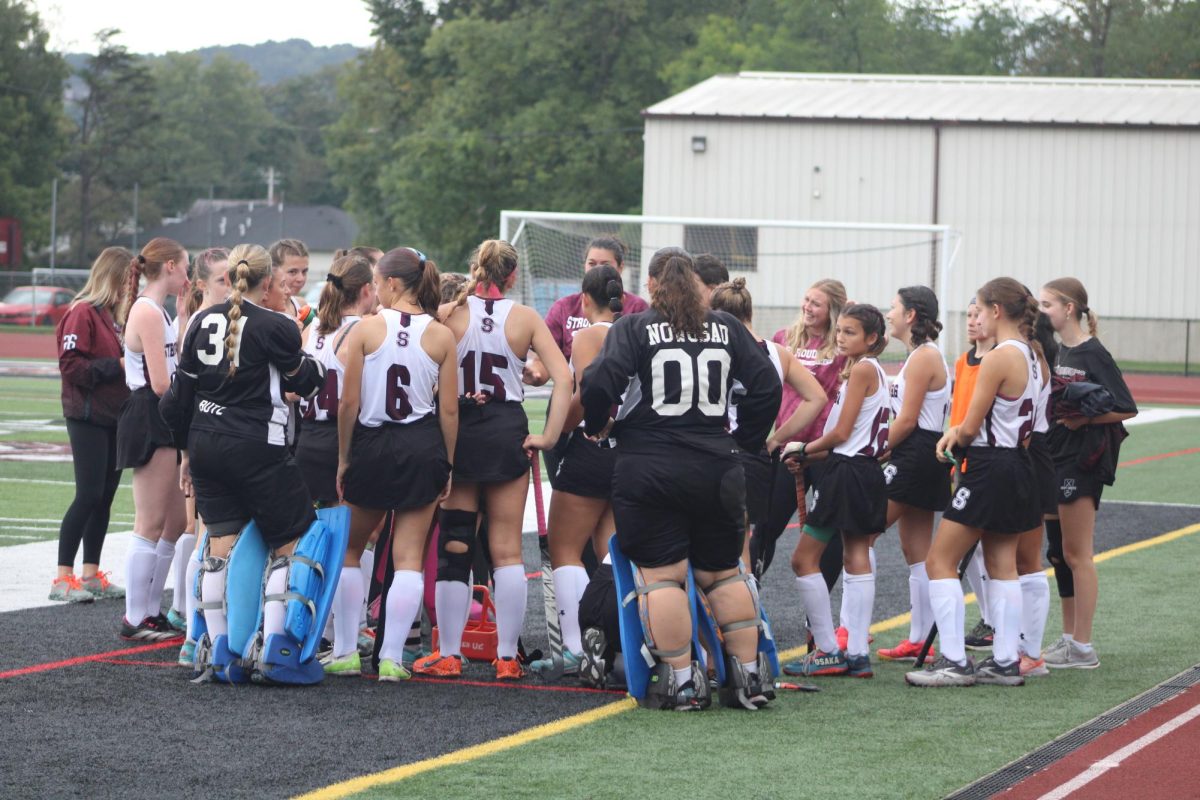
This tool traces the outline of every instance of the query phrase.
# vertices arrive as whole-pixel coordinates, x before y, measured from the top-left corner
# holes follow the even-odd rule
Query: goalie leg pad
[[[350,509],[346,505],[317,511],[317,519],[297,541],[292,555],[288,557],[287,603],[284,630],[300,647],[299,662],[309,662],[315,655],[319,641],[332,606],[348,543]]]
[[[759,595],[757,582],[752,575],[746,571],[743,565],[739,562],[739,574],[715,581],[712,585],[700,591],[701,596],[706,595],[723,586],[741,581],[745,583],[753,601],[756,615],[754,619],[740,620],[717,626],[714,619],[710,624],[717,629],[723,643],[723,634],[748,627],[758,626],[758,653],[765,657],[773,675],[779,674],[779,669],[777,648],[769,621]],[[703,607],[708,610],[707,598],[703,597]],[[720,684],[725,687],[727,681],[722,677]]]
[[[477,512],[443,509],[439,516],[439,531],[437,549],[437,581],[455,581],[470,585],[476,542]],[[452,542],[465,546],[465,552],[453,552],[447,548]]]
[[[251,521],[240,531],[227,559],[208,557],[203,559],[197,581],[202,583],[204,573],[225,571],[223,607],[228,632],[212,638],[203,622],[197,628],[198,636],[203,626],[203,635],[197,646],[197,668],[209,668],[212,678],[227,683],[246,683],[250,678],[250,670],[241,661],[243,652],[257,630],[261,612],[263,575],[268,555],[267,545],[255,524]],[[199,602],[198,613],[213,608],[213,603]],[[206,533],[205,547],[210,541]]]
[[[195,600],[191,622],[194,639],[198,644],[207,633],[207,627],[204,617],[204,606],[202,592],[203,575],[205,571],[204,564],[206,560],[203,555],[207,551],[208,539],[208,532],[201,534],[197,542],[197,551],[201,565],[200,569],[196,572],[193,583],[189,589],[192,593]]]

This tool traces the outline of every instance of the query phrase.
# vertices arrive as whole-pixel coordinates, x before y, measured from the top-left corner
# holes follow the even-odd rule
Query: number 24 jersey
[[[196,379],[196,406],[191,426],[193,430],[224,434],[275,445],[285,445],[285,428],[289,420],[290,406],[284,397],[283,376],[298,369],[303,358],[301,337],[296,324],[291,318],[243,299],[240,306],[239,340],[232,357],[238,369],[232,378],[228,377],[229,363],[224,342],[230,327],[228,315],[232,305],[227,301],[203,310],[189,327],[180,358],[179,370]]]

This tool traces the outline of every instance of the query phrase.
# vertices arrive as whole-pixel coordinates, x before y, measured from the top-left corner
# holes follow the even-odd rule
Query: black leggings
[[[58,566],[73,567],[81,540],[83,544],[83,564],[99,564],[102,547],[109,523],[111,507],[122,473],[116,469],[116,428],[66,418],[66,426],[72,450],[75,482],[75,497],[64,517],[60,528]]]
[[[751,541],[751,558],[754,573],[760,578],[766,571],[773,559],[776,543],[796,514],[797,506],[795,477],[783,463],[775,463],[766,522],[754,525]],[[821,557],[820,568],[828,588],[832,590],[841,574],[843,563],[843,544],[840,536],[834,536],[827,545]],[[806,486],[813,486],[816,477],[814,468],[810,467],[805,470]]]

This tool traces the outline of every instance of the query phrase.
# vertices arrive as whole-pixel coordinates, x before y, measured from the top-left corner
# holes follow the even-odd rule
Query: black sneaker
[[[993,657],[989,657],[976,667],[976,684],[990,684],[1008,686],[1020,686],[1024,684],[1024,679],[1020,672],[1020,660],[1015,660],[1009,664],[1002,666],[997,663]]]
[[[994,630],[991,626],[980,620],[965,638],[965,648],[973,650],[990,650],[993,644]]]
[[[120,634],[121,638],[128,641],[155,642],[164,641],[178,635],[173,632],[166,632],[160,628],[155,619],[148,617],[135,626],[122,617],[122,624]]]
[[[924,687],[962,687],[973,686],[976,682],[976,671],[972,661],[968,658],[965,664],[961,665],[948,659],[942,654],[933,665],[921,670],[907,672],[904,678],[909,685]]]
[[[148,619],[146,622],[165,635],[166,639],[182,637],[183,633],[174,627],[166,615],[160,612],[157,616]]]
[[[607,645],[606,638],[602,629],[592,627],[585,630],[582,637],[583,651],[579,666],[579,678],[582,685],[587,687],[601,689],[606,688],[607,678],[607,664],[604,656]]]

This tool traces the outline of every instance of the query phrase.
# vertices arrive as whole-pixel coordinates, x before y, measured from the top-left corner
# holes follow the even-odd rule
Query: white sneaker
[[[1094,669],[1100,666],[1099,658],[1094,648],[1090,648],[1086,651],[1075,642],[1071,640],[1066,648],[1060,649],[1053,652],[1046,652],[1043,657],[1047,667],[1054,669],[1074,668],[1079,669]]]

